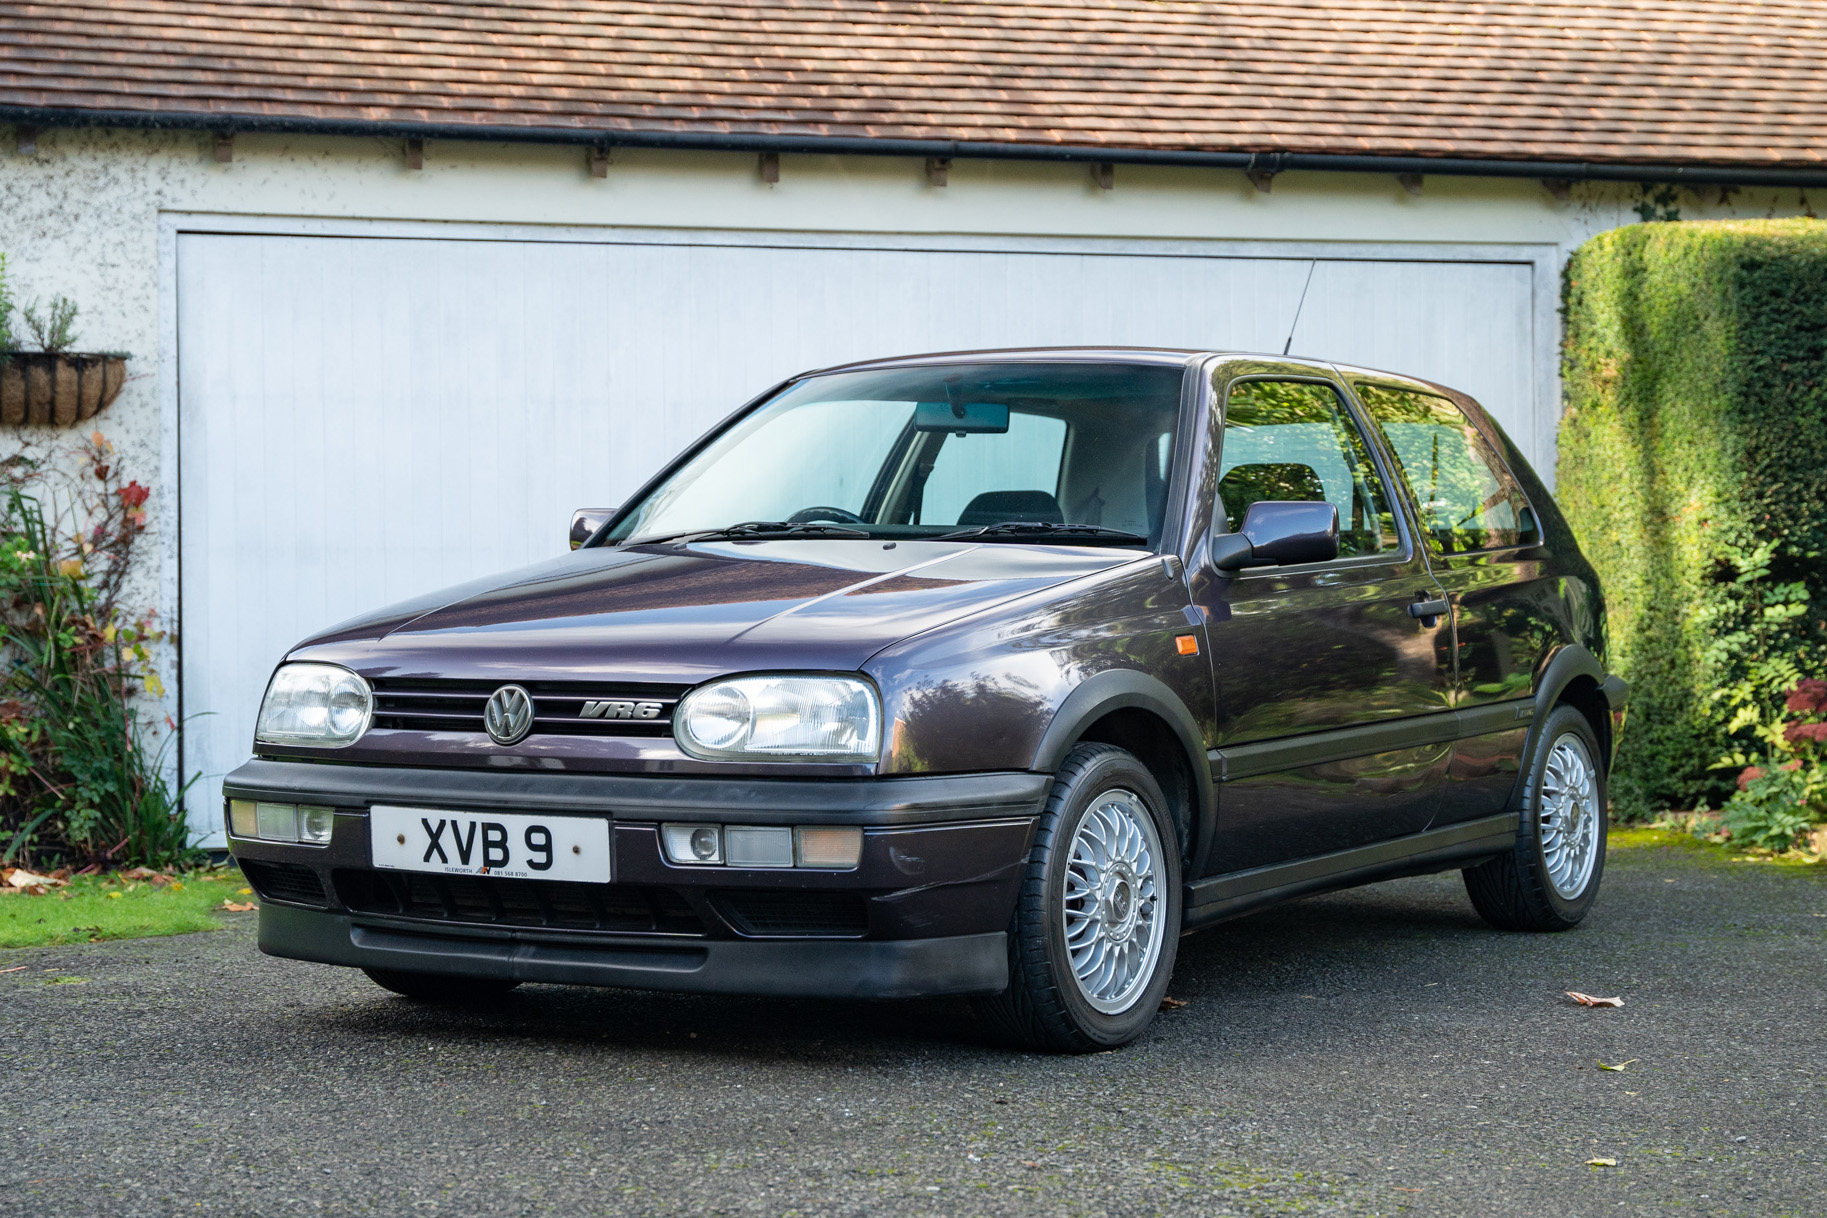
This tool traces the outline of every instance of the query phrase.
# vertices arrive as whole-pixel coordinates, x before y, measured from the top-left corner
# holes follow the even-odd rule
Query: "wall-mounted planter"
[[[72,426],[95,415],[116,399],[125,381],[125,359],[119,356],[14,351],[0,363],[0,423]]]

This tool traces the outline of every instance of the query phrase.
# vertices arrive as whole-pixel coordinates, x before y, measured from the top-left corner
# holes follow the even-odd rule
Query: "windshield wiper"
[[[1147,544],[1148,538],[1132,532],[1087,524],[1066,524],[1037,521],[1007,521],[955,531],[939,535],[934,540],[1033,541],[1054,540],[1117,544]]]
[[[747,521],[716,529],[689,531],[675,534],[635,539],[627,544],[646,545],[721,539],[772,538],[805,538],[814,537],[867,539],[870,535],[866,530],[831,524],[811,522],[765,521]]]

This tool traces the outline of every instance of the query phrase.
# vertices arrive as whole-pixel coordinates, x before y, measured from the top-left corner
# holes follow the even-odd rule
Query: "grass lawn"
[[[253,912],[216,912],[225,900],[240,903],[255,901],[241,873],[235,868],[184,873],[166,886],[108,876],[75,877],[65,886],[37,896],[11,891],[0,894],[0,948],[16,948],[180,934],[217,929],[237,919],[254,919]]]

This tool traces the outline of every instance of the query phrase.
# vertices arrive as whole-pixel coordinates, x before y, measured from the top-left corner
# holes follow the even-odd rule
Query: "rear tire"
[[[1108,744],[1075,746],[1062,764],[1040,818],[1009,931],[1009,988],[1001,994],[974,1002],[980,1018],[1006,1043],[1042,1051],[1091,1052],[1126,1044],[1143,1033],[1159,1009],[1173,971],[1181,922],[1179,844],[1164,794],[1147,769],[1131,753]]]
[[[1606,776],[1598,739],[1586,717],[1574,707],[1558,704],[1541,725],[1538,744],[1525,776],[1518,835],[1514,847],[1506,854],[1463,872],[1467,892],[1479,914],[1498,930],[1556,932],[1572,929],[1586,916],[1596,898],[1605,863],[1608,814]]]
[[[389,991],[418,1001],[446,1005],[465,1005],[486,1003],[500,998],[518,986],[518,980],[485,978],[385,969],[363,968],[364,972],[371,981]]]

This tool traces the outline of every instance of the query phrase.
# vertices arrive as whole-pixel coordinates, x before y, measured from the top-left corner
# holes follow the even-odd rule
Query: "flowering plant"
[[[1735,844],[1780,851],[1789,849],[1813,826],[1827,820],[1827,679],[1801,678],[1786,692],[1781,713],[1755,721],[1756,737],[1765,746],[1761,756],[1738,752],[1721,759],[1715,768],[1740,768],[1734,793],[1723,808],[1716,826],[1720,833]]]
[[[170,743],[176,725],[146,717],[139,695],[163,696],[152,650],[167,640],[152,616],[125,610],[122,600],[146,523],[150,491],[136,480],[123,483],[113,446],[97,431],[59,462],[23,449],[0,459],[0,663],[0,861],[164,865],[182,861],[191,849],[181,803],[164,776],[163,745]]]

